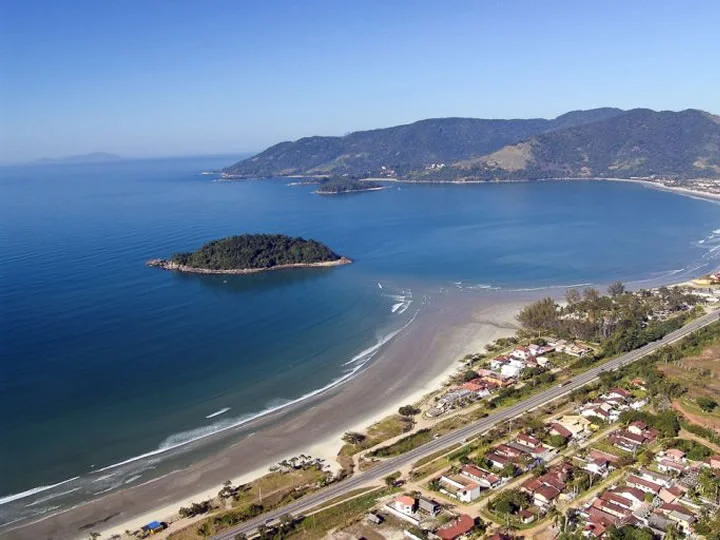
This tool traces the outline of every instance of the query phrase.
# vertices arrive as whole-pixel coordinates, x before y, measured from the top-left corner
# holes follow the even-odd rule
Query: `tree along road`
[[[598,377],[601,372],[615,369],[635,361],[660,348],[676,341],[717,320],[720,311],[712,311],[669,334],[662,339],[615,358],[571,378],[561,385],[557,385],[530,397],[509,407],[499,410],[472,424],[465,426],[396,457],[388,459],[367,471],[358,473],[346,480],[339,482],[287,505],[273,510],[214,536],[214,540],[232,540],[236,534],[242,533],[247,534],[254,532],[260,524],[273,523],[286,513],[296,517],[371,482],[376,481],[417,460],[487,431],[498,423],[517,417],[531,410],[539,407],[591,382]]]

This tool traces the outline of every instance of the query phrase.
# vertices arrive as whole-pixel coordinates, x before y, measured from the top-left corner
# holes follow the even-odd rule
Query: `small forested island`
[[[288,268],[327,267],[349,264],[351,260],[336,253],[318,241],[277,234],[245,234],[208,242],[195,252],[174,254],[170,259],[153,259],[146,262],[147,266],[182,272],[210,274],[243,274]]]
[[[369,191],[373,191],[383,189],[383,186],[377,182],[365,180],[361,181],[353,178],[339,177],[337,178],[330,178],[321,182],[315,193],[323,195],[332,195],[350,193]]]

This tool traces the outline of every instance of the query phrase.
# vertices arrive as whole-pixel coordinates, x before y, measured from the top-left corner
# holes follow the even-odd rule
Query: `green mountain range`
[[[693,109],[677,112],[637,109],[626,111],[609,107],[586,111],[573,111],[552,120],[540,119],[489,120],[464,118],[429,119],[406,125],[354,133],[341,137],[307,137],[294,142],[283,142],[225,169],[224,174],[240,177],[339,175],[424,181],[505,181],[568,177],[613,177],[720,178],[720,117]]]

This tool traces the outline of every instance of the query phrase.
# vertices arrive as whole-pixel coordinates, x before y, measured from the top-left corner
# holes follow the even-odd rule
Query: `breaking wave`
[[[0,498],[0,505],[16,500],[24,498],[46,491],[53,489],[60,486],[74,481],[79,479],[81,477],[77,476],[58,483],[50,485],[41,486],[15,494],[13,494]]]

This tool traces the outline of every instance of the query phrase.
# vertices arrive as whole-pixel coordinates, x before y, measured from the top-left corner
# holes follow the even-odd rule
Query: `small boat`
[[[383,289],[383,287],[381,283],[379,281],[377,284],[379,289]]]

